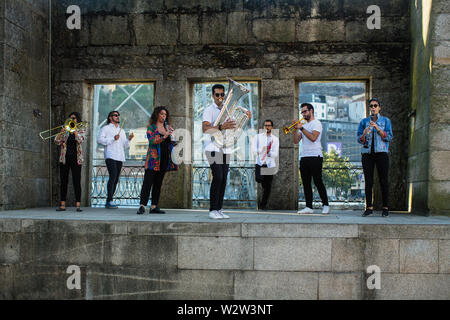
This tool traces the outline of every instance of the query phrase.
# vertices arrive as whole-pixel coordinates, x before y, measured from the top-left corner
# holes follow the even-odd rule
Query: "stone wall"
[[[450,227],[446,225],[307,224],[195,223],[145,222],[110,222],[2,219],[0,226],[0,299],[243,299],[426,299],[450,299]],[[81,290],[69,290],[65,284],[70,275],[66,271],[70,265],[79,266],[81,273]],[[367,273],[367,267],[377,265],[381,270],[380,289],[367,289],[367,279],[372,273]]]
[[[89,90],[89,82],[105,80],[156,80],[156,105],[165,104],[169,106],[177,128],[192,128],[192,111],[189,97],[191,81],[200,80],[217,81],[229,76],[239,80],[251,79],[259,81],[262,92],[258,117],[261,123],[265,118],[273,118],[278,128],[298,117],[296,90],[299,81],[306,79],[365,79],[370,82],[369,95],[379,97],[384,105],[383,114],[392,119],[395,139],[392,144],[391,173],[391,209],[407,209],[406,173],[407,163],[404,147],[408,145],[407,120],[409,101],[409,66],[410,47],[409,24],[409,0],[378,0],[382,15],[382,30],[368,30],[366,24],[366,9],[373,2],[344,0],[336,1],[297,0],[277,1],[210,0],[103,1],[62,0],[57,3],[53,16],[54,52],[53,110],[56,123],[63,121],[64,115],[77,108],[88,116],[91,109]],[[269,207],[275,209],[297,209],[298,148],[292,144],[291,137],[281,136],[280,154],[282,166],[274,181]],[[190,165],[184,165],[178,172],[167,175],[166,182],[177,186],[176,199],[169,202],[168,189],[162,192],[162,206],[187,207],[191,206]],[[67,30],[65,9],[72,4],[80,5],[82,16],[81,30]],[[86,184],[84,200],[88,197]],[[55,180],[54,194],[58,191]]]
[[[49,142],[42,142],[38,135],[39,132],[49,128],[49,114],[48,23],[48,1],[42,0],[35,1],[17,0],[0,0],[0,160],[0,210],[42,206],[49,206]],[[40,118],[33,117],[33,109],[39,109],[42,114]]]
[[[412,5],[411,16],[412,43],[411,58],[411,103],[410,142],[408,164],[408,179],[411,197],[411,207],[414,212],[422,212],[426,214],[450,214],[450,204],[448,200],[450,192],[450,167],[448,161],[450,157],[450,113],[449,109],[450,92],[450,6],[447,1],[432,1],[417,1],[417,5]]]

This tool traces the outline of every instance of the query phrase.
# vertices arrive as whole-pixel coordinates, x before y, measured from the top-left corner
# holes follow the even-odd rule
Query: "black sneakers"
[[[389,214],[389,213],[388,209],[384,208],[383,207],[382,215],[383,217],[387,217]]]
[[[137,214],[144,214],[145,212],[145,207],[141,206],[140,206],[137,212]]]
[[[362,215],[363,217],[373,214],[373,209],[367,208]]]
[[[164,211],[163,211],[158,207],[156,207],[152,209],[151,208],[150,213],[163,214],[166,212]]]

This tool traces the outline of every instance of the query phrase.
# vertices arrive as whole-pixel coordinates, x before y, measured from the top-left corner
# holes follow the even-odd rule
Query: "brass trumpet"
[[[307,122],[302,116],[300,119],[290,126],[289,127],[285,126],[282,127],[283,131],[286,135],[294,131],[295,127],[298,123],[306,124]]]
[[[88,123],[87,122],[83,122],[77,123],[73,120],[69,118],[63,123],[65,124],[40,132],[39,135],[43,141],[44,140],[57,136],[60,132],[60,128],[64,128],[66,132],[73,133],[78,130],[87,128]],[[54,133],[57,129],[58,131],[59,132]]]

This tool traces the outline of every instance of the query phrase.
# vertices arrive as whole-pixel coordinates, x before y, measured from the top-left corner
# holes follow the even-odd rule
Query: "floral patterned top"
[[[70,135],[70,133],[66,131],[60,135],[60,139],[58,139],[58,134],[55,138],[55,144],[61,146],[61,148],[59,162],[65,164],[66,159],[67,147],[67,141]],[[85,130],[79,130],[76,138],[75,139],[77,143],[77,161],[78,165],[82,165],[83,161],[84,161],[82,151],[82,146],[81,146],[85,139]]]
[[[157,129],[156,124],[152,124],[147,127],[147,138],[149,142],[149,145],[145,162],[145,169],[148,169],[156,171],[160,171],[160,163],[161,151],[160,144],[165,140],[161,136]],[[165,171],[171,171],[178,170],[178,166],[172,162],[171,156],[169,158],[168,165]],[[169,156],[173,149],[173,145],[170,144]]]

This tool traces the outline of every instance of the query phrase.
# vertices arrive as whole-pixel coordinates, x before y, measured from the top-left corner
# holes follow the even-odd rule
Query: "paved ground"
[[[224,222],[233,223],[331,223],[354,224],[390,224],[435,225],[450,224],[450,217],[441,216],[425,217],[403,212],[395,212],[390,214],[388,218],[381,217],[381,212],[375,212],[372,216],[366,217],[361,217],[362,210],[333,210],[329,215],[322,215],[320,210],[315,210],[318,214],[300,215],[293,211],[283,211],[279,210],[267,211],[245,210],[225,210],[224,212],[230,216],[230,219],[216,220],[208,219],[208,210],[192,209],[164,209],[167,214],[148,214],[148,210],[144,215],[136,215],[137,209],[123,209],[83,208],[84,211],[80,213],[76,212],[74,208],[69,208],[64,212],[58,212],[53,208],[35,208],[35,209],[0,211],[0,219],[7,219],[11,218],[24,219],[40,219],[110,221],[185,222],[203,222],[220,223]]]

